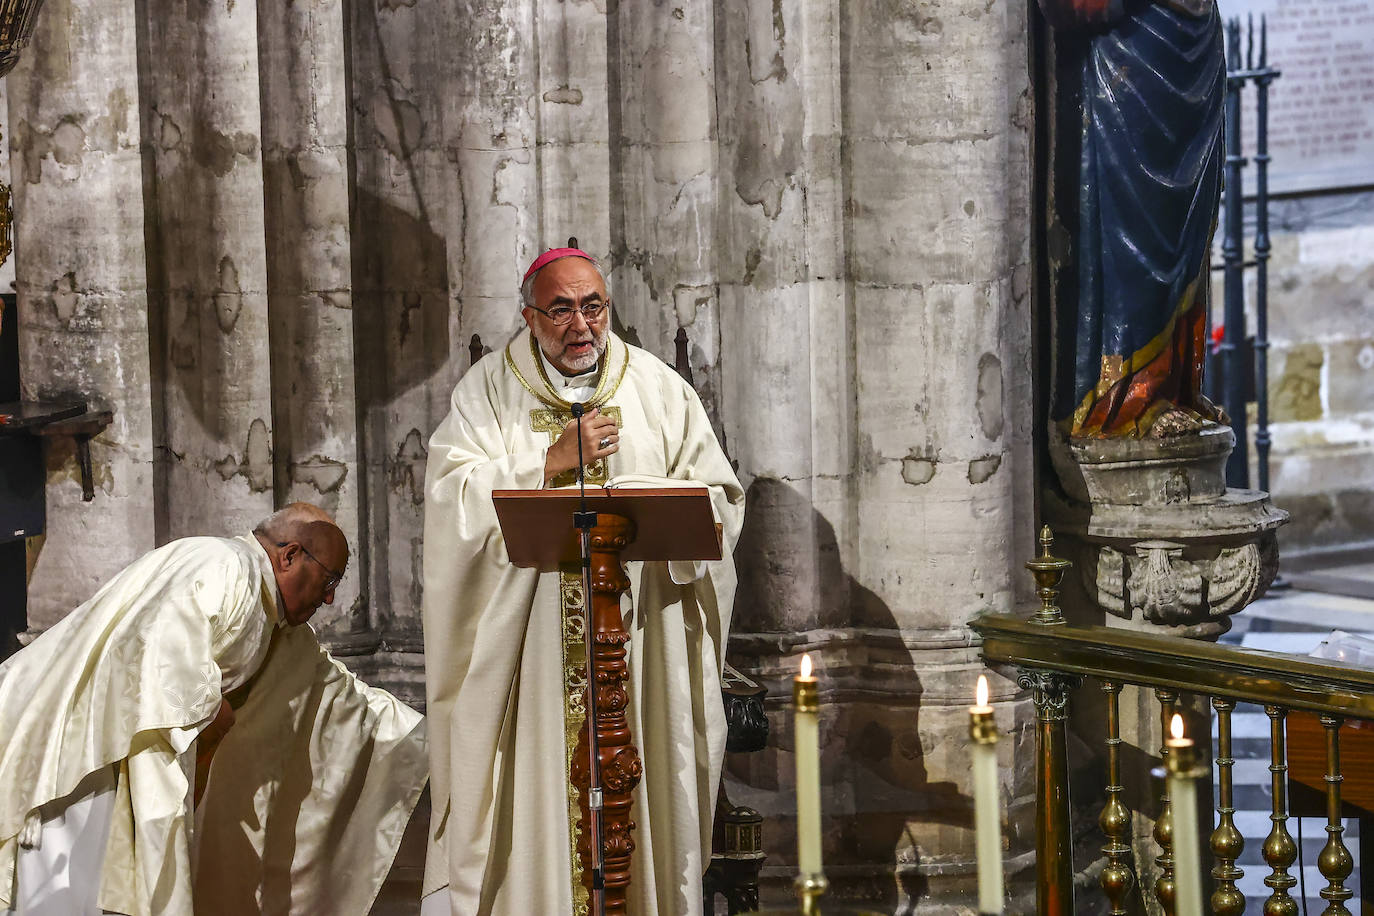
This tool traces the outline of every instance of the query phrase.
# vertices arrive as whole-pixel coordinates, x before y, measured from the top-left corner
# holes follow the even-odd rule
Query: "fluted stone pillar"
[[[262,116],[259,93],[256,4],[194,4],[181,0],[154,0],[147,8],[148,59],[144,62],[144,92],[152,119],[151,168],[147,189],[155,246],[149,265],[149,286],[157,334],[153,363],[162,404],[157,468],[163,497],[159,510],[159,540],[205,533],[207,519],[229,531],[246,531],[274,508],[273,430],[261,144]]]
[[[342,3],[337,0],[310,0],[301,3],[259,5],[258,37],[263,98],[262,145],[266,238],[299,240],[297,245],[270,245],[267,250],[272,386],[290,393],[274,400],[276,502],[311,501],[331,512],[355,547],[348,574],[336,590],[334,608],[322,611],[317,623],[337,646],[343,640],[365,648],[377,641],[361,573],[372,554],[372,541],[364,536],[355,386],[353,373],[319,373],[318,365],[352,366],[354,358],[347,104]]]
[[[535,5],[535,39],[539,51],[531,94],[537,131],[538,220],[530,239],[536,249],[563,245],[569,236],[576,236],[584,249],[610,263],[612,121],[607,42],[614,29],[606,12],[597,3],[585,2],[539,3]],[[519,314],[515,297],[508,293],[498,308],[507,323]],[[527,262],[517,266],[522,274]],[[506,279],[507,285],[519,276]]]
[[[32,43],[6,81],[10,116],[16,252],[19,332],[25,398],[86,398],[94,408],[113,410],[113,424],[90,444],[97,501],[83,504],[74,450],[61,444],[49,450],[46,537],[39,550],[30,587],[29,627],[45,629],[92,593],[115,572],[154,545],[153,412],[146,394],[150,381],[144,194],[140,145],[138,4],[130,0],[111,0],[98,6],[73,0],[50,0],[45,6]]]
[[[698,390],[710,389],[719,362],[716,290],[717,152],[713,34],[714,9],[703,4],[683,4],[669,10],[648,4],[622,3],[615,6],[609,22],[610,67],[618,97],[611,110],[611,185],[609,204],[615,266],[613,282],[619,315],[630,339],[663,357],[670,357],[675,329],[686,326],[697,349],[693,361]]]
[[[434,0],[407,4],[351,4],[348,34],[351,69],[354,220],[351,235],[356,374],[365,470],[370,598],[387,645],[413,653],[421,651],[421,552],[424,472],[428,437],[445,412],[448,395],[466,358],[466,345],[451,337],[450,325],[460,306],[452,297],[461,279],[452,266],[453,248],[461,248],[464,223],[461,213],[450,215],[450,187],[459,180],[444,134],[443,110],[450,94],[449,68],[461,65],[467,45],[454,45],[447,23],[456,18],[475,28],[480,22]]]
[[[726,336],[727,419],[752,496],[739,559],[744,589],[737,610],[736,656],[766,679],[786,677],[804,649],[817,659],[822,676],[825,863],[836,895],[900,912],[946,912],[951,904],[974,901],[966,711],[981,664],[966,623],[976,613],[1012,611],[1025,588],[1016,576],[1033,538],[1030,456],[1027,109],[1023,10],[1007,6],[948,0],[897,13],[879,1],[815,8],[774,20],[763,3],[731,18],[749,40],[738,66],[753,68],[735,101],[735,116],[754,127],[756,149],[734,158],[736,191],[774,224],[752,257],[748,290],[726,320],[739,330]],[[1010,734],[1002,746],[1011,871],[1029,864],[1033,787],[1012,761],[1030,759],[1030,708],[1008,681],[994,681],[1000,723]],[[791,784],[790,719],[781,703],[773,713],[778,755],[732,761],[732,801],[766,805],[770,825],[788,826],[790,795],[758,790]],[[842,200],[843,218],[788,226],[793,182],[805,207]],[[825,181],[829,137],[838,137],[839,194]],[[833,288],[822,265],[835,249],[843,252],[843,284]],[[806,81],[795,103],[766,69]],[[784,830],[770,850],[789,861],[793,839]],[[788,895],[789,873],[781,868],[770,895]],[[799,250],[807,253],[801,272],[786,266]]]
[[[480,333],[488,348],[501,349],[522,325],[518,288],[521,275],[540,247],[538,236],[543,205],[539,187],[538,108],[536,12],[542,5],[530,0],[466,1],[451,28],[455,46],[451,61],[453,90],[444,101],[443,130],[459,182],[458,211],[449,222],[460,235],[450,243],[453,298],[462,334]],[[456,374],[442,393],[444,413]],[[457,369],[466,369],[466,348]]]
[[[734,5],[716,27],[722,62],[722,205],[720,294],[723,354],[724,430],[728,446],[748,479],[748,521],[737,557],[745,599],[737,604],[736,628],[746,631],[841,625],[848,620],[841,584],[834,581],[841,541],[848,545],[847,471],[853,461],[852,418],[853,341],[843,278],[846,229],[839,203],[837,7],[823,3],[788,9],[776,23],[769,3]],[[781,78],[787,72],[807,74],[806,82]]]

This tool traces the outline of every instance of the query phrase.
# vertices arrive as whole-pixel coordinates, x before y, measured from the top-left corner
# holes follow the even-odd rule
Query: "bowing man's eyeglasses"
[[[328,577],[325,583],[325,591],[333,590],[341,581],[345,572],[337,572],[337,573],[324,564],[302,545],[298,543],[296,544],[306,556],[317,564],[327,573]],[[277,542],[277,548],[285,548],[289,542]]]
[[[589,304],[578,308],[559,306],[546,310],[533,305],[529,307],[547,316],[555,326],[565,326],[571,322],[575,314],[580,312],[585,322],[589,325],[599,319],[610,305],[609,299],[608,301]]]

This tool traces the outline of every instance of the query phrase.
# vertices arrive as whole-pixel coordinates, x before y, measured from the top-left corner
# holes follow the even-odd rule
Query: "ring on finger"
[[[611,441],[610,437],[604,437],[598,441],[598,449],[604,450],[610,445]]]

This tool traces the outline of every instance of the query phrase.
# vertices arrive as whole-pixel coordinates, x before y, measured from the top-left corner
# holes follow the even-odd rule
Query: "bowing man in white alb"
[[[21,916],[315,914],[366,916],[385,877],[428,772],[422,718],[387,693],[361,683],[320,647],[306,621],[332,596],[350,555],[345,537],[322,510],[300,502],[276,513],[243,538],[182,538],[145,555],[0,667],[0,913]]]

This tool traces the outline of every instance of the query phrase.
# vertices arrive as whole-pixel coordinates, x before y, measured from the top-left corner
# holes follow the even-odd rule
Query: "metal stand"
[[[1260,490],[1269,492],[1269,457],[1271,442],[1268,419],[1267,360],[1269,345],[1267,326],[1268,312],[1267,292],[1268,288],[1267,266],[1271,250],[1268,211],[1268,166],[1271,158],[1268,153],[1268,86],[1278,74],[1267,67],[1267,28],[1262,16],[1259,64],[1259,70],[1252,70],[1247,49],[1247,71],[1253,74],[1257,88],[1256,113],[1256,231],[1254,245],[1256,280],[1256,329],[1254,345],[1255,350],[1257,425],[1255,441],[1257,457],[1257,485]],[[1250,38],[1253,46],[1253,23],[1251,23]]]
[[[591,531],[597,522],[597,513],[587,511],[585,496],[585,467],[583,458],[581,422],[586,408],[580,403],[575,403],[570,410],[577,421],[579,509],[574,515],[574,526],[579,532],[581,570],[583,582],[583,600],[585,632],[589,643],[586,655],[587,701],[586,716],[592,727],[588,728],[588,797],[592,879],[590,909],[595,916],[605,916],[605,871],[603,841],[603,796],[599,741],[595,724],[597,716],[597,694],[594,664],[595,660],[590,643],[594,630],[592,614],[591,548],[590,541]]]
[[[1224,305],[1223,320],[1224,337],[1218,349],[1224,381],[1223,400],[1235,437],[1235,443],[1226,465],[1227,484],[1232,487],[1248,488],[1248,456],[1246,379],[1243,363],[1246,324],[1243,283],[1242,169],[1245,161],[1241,153],[1241,116],[1240,91],[1245,79],[1228,69],[1225,103],[1225,190],[1223,212]],[[1239,22],[1233,20],[1227,24],[1227,59],[1239,59]]]
[[[1271,158],[1268,152],[1268,95],[1270,83],[1279,76],[1279,71],[1267,66],[1267,30],[1265,18],[1261,16],[1259,67],[1253,71],[1257,89],[1256,108],[1256,229],[1254,245],[1256,280],[1256,316],[1255,351],[1257,422],[1255,441],[1257,457],[1257,488],[1268,493],[1270,489],[1270,472],[1269,459],[1272,439],[1269,431],[1268,364],[1268,284],[1267,267],[1271,252],[1268,204],[1268,168]],[[1287,591],[1292,585],[1279,573],[1271,583],[1267,592]],[[1251,43],[1253,43],[1253,23],[1251,23]]]

